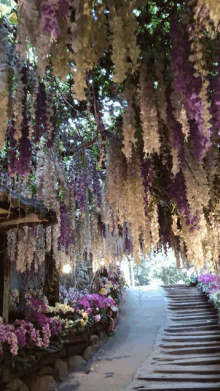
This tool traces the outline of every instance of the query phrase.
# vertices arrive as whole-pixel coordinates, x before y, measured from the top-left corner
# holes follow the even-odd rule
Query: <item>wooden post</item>
[[[9,257],[8,257],[6,253],[5,257],[4,274],[4,283],[3,302],[3,321],[4,323],[8,323],[9,319],[9,303],[10,285],[10,279],[11,265]]]
[[[49,304],[49,305],[54,306],[56,302],[59,302],[59,273],[56,268],[55,261],[53,257],[52,253],[47,253],[45,257],[45,284],[44,293],[47,298],[48,298]]]
[[[53,254],[53,250],[51,247],[51,251],[45,255],[45,284],[44,293],[47,298],[48,298],[49,304],[50,306],[54,306],[56,302],[59,302],[59,272],[56,268],[56,265],[55,260]],[[53,227],[51,227],[51,243],[53,240]]]

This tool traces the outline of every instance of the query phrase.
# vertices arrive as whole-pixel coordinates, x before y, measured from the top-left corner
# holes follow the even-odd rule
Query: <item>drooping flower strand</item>
[[[8,256],[11,262],[15,262],[16,261],[17,243],[17,230],[18,229],[15,228],[7,230],[7,250]]]
[[[36,112],[35,117],[36,115],[34,134],[34,142],[39,142],[42,135],[46,133],[47,133],[47,101],[45,87],[44,83],[40,82],[39,85],[36,102]]]
[[[191,213],[192,217],[194,215],[203,213],[203,207],[208,208],[210,199],[210,189],[209,185],[207,181],[207,174],[202,164],[199,164],[193,155],[186,149],[185,153],[187,164],[183,171],[185,180],[186,188],[187,199],[190,206]]]
[[[154,152],[159,153],[160,151],[160,141],[158,127],[157,111],[156,102],[156,94],[154,90],[153,81],[151,80],[151,76],[148,72],[146,64],[141,66],[140,73],[140,91],[139,95],[140,107],[140,115],[142,126],[144,146],[144,152],[146,155]]]
[[[132,155],[132,149],[135,144],[137,140],[137,138],[135,138],[135,112],[133,106],[134,95],[134,91],[132,87],[130,88],[126,88],[123,93],[121,97],[123,99],[122,103],[124,108],[123,119],[123,148],[122,150],[128,160],[131,159]]]
[[[217,34],[213,34],[213,28],[212,30],[210,24],[210,19],[213,23],[215,32],[219,31],[220,11],[220,6],[218,0],[198,0],[196,6],[195,4],[194,16],[195,20],[197,20],[198,16],[202,14],[202,20],[205,25],[207,31],[212,33],[211,37],[215,38]],[[191,0],[192,5],[196,3],[194,2],[196,1]],[[208,16],[209,18],[206,17]]]
[[[69,25],[70,33],[70,42],[73,52],[72,59],[75,64],[74,81],[73,90],[75,99],[84,100],[86,99],[85,91],[87,88],[86,77],[86,73],[88,69],[92,70],[97,65],[99,57],[103,54],[106,42],[106,35],[103,33],[106,20],[103,10],[104,9],[102,4],[96,4],[96,10],[86,0],[82,0],[81,2],[74,1],[73,5],[75,13],[75,21]],[[96,18],[94,18],[94,13],[95,11]]]
[[[8,170],[10,176],[14,176],[17,172],[18,170],[18,166],[17,147],[17,143],[14,136],[16,132],[15,125],[14,121],[12,120],[8,130],[9,134],[9,141],[10,145],[9,146],[10,156]]]
[[[148,214],[148,201],[149,195],[152,189],[153,181],[153,173],[151,167],[151,160],[149,159],[143,159],[140,163],[140,167],[142,180],[143,185],[145,194],[144,195],[145,212],[145,216],[149,215]]]
[[[24,66],[21,70],[21,75],[20,83],[16,92],[17,94],[16,99],[21,98],[22,96],[21,105],[19,101],[19,106],[15,108],[15,114],[16,120],[14,123],[14,127],[16,130],[13,137],[15,138],[18,143],[19,140],[18,148],[19,154],[17,162],[17,173],[24,176],[28,176],[30,172],[30,163],[32,152],[31,147],[31,143],[29,137],[29,125],[28,127],[29,122],[27,112],[27,96],[28,74],[28,69]],[[22,110],[19,114],[16,110]]]
[[[37,194],[38,200],[43,201],[44,205],[49,209],[57,210],[57,194],[58,184],[57,173],[55,167],[52,151],[48,151],[48,153],[44,153],[44,143],[42,139],[38,153],[37,161],[36,176]]]
[[[188,37],[187,33],[183,30],[183,26],[178,22],[178,18],[174,18],[171,22],[170,36],[171,35],[174,47],[172,54],[172,72],[174,76],[173,83],[175,94],[171,96],[174,109],[177,109],[177,114],[178,112],[177,101],[181,99],[188,118],[190,122],[190,133],[195,157],[200,161],[203,159],[210,147],[210,132],[204,124],[203,112],[204,106],[200,94],[202,87],[201,77],[195,77],[195,71],[192,64],[188,60],[190,53]],[[177,119],[181,125],[183,133],[188,139],[188,124],[184,125],[182,121],[185,116],[176,114]],[[182,108],[179,112],[181,113]]]
[[[157,104],[160,117],[164,122],[165,124],[167,121],[167,106],[166,93],[166,89],[163,76],[163,72],[164,68],[162,63],[158,62],[156,62],[155,65],[155,74],[158,80],[157,99],[158,104]]]
[[[125,1],[120,7],[113,2],[110,6],[110,28],[112,32],[112,60],[115,65],[113,80],[115,82],[119,82],[119,83],[124,81],[128,72],[134,73],[138,68],[138,61],[140,54],[140,49],[137,44],[136,40],[137,24],[133,10],[135,6],[135,1]],[[130,62],[126,61],[130,57]]]
[[[220,41],[218,44],[217,56],[216,60],[218,65],[216,71],[217,71],[217,75],[215,76],[214,83],[214,90],[212,94],[213,103],[212,104],[212,116],[214,120],[213,126],[219,137],[220,135]]]
[[[191,209],[190,205],[186,196],[190,194],[187,194],[187,190],[186,188],[185,181],[182,171],[179,171],[175,177],[171,180],[170,187],[170,196],[171,200],[175,201],[178,211],[180,215],[184,216],[186,224],[188,225],[190,230],[193,231],[196,227],[197,229],[197,224],[200,217],[199,211],[197,209],[193,208]]]
[[[60,202],[60,246],[62,246],[64,247],[67,254],[68,254],[69,250],[70,240],[70,224],[69,217],[66,206],[65,206],[64,202]]]
[[[174,115],[176,111],[172,109],[170,99],[168,99],[168,109],[167,113],[168,125],[168,138],[170,142],[171,147],[172,163],[172,174],[175,176],[180,170],[184,168],[185,164],[184,145],[184,138],[181,127],[180,121],[177,120],[174,116]]]
[[[29,127],[28,125],[29,123],[27,115],[27,105],[26,99],[27,93],[26,86],[24,92],[25,95],[23,103],[23,120],[21,126],[22,135],[19,141],[19,168],[18,172],[20,175],[27,176],[30,174],[30,162],[32,154],[31,146],[31,142],[29,138]],[[24,72],[23,83],[27,83],[27,73],[26,75],[27,70],[25,68]]]
[[[204,35],[204,30],[207,29],[209,34],[212,30],[209,21],[207,21],[209,14],[209,10],[205,7],[200,8],[195,6],[195,12],[194,16],[195,22],[193,26],[189,24],[188,32],[189,30],[189,41],[191,41],[191,50],[192,54],[189,56],[189,60],[193,63],[194,68],[196,71],[194,76],[201,78],[201,89],[198,95],[200,97],[202,105],[201,109],[201,115],[203,122],[203,135],[210,138],[211,130],[211,124],[210,103],[208,98],[209,88],[209,82],[207,77],[209,72],[206,68],[206,63],[204,54],[204,50],[202,42]]]
[[[0,127],[0,149],[1,151],[4,146],[5,142],[5,136],[7,127],[8,109],[8,103],[9,93],[7,89],[7,75],[8,67],[7,60],[8,44],[9,46],[8,39],[8,33],[6,28],[1,23],[0,28],[0,60],[1,68],[0,91],[0,116],[1,120]]]

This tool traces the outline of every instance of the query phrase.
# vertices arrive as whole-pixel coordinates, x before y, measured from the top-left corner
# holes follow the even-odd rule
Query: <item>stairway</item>
[[[157,339],[153,356],[143,364],[138,371],[136,379],[126,389],[126,391],[138,390],[142,391],[146,390],[151,391],[191,391],[220,390],[220,328],[219,319],[217,311],[208,301],[205,295],[201,293],[194,287],[188,287],[185,285],[170,285],[168,286],[163,286],[167,302],[168,317],[166,323]]]

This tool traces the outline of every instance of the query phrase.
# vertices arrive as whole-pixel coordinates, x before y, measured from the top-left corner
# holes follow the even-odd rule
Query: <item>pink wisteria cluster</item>
[[[209,273],[205,273],[207,274],[201,274],[198,279],[200,283],[201,283],[205,284],[208,289],[208,290],[211,294],[216,292],[218,288],[218,284],[216,280],[216,275]]]

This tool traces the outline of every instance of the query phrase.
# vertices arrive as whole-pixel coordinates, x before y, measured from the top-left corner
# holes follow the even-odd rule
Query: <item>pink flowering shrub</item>
[[[0,324],[0,358],[9,353],[13,357],[19,354],[19,350],[24,349],[25,355],[29,355],[30,349],[49,349],[51,344],[55,343],[56,339],[69,333],[69,330],[73,327],[76,332],[79,328],[86,327],[91,327],[93,324],[101,322],[109,325],[109,331],[113,331],[114,325],[112,307],[117,305],[115,300],[110,295],[109,297],[103,294],[89,294],[74,288],[67,290],[61,286],[60,293],[64,304],[58,304],[54,307],[49,307],[47,302],[42,300],[38,300],[32,297],[27,297],[26,310],[26,319],[22,320],[17,320],[12,324]],[[120,276],[120,270],[112,270],[108,280],[113,284],[118,284]],[[60,316],[53,316],[54,312]],[[120,289],[120,283],[117,288]]]
[[[217,280],[216,282],[216,277],[215,275],[210,273],[205,273],[207,274],[201,274],[198,279],[200,283],[205,284],[206,287],[210,293],[215,293],[217,291],[218,287]]]

